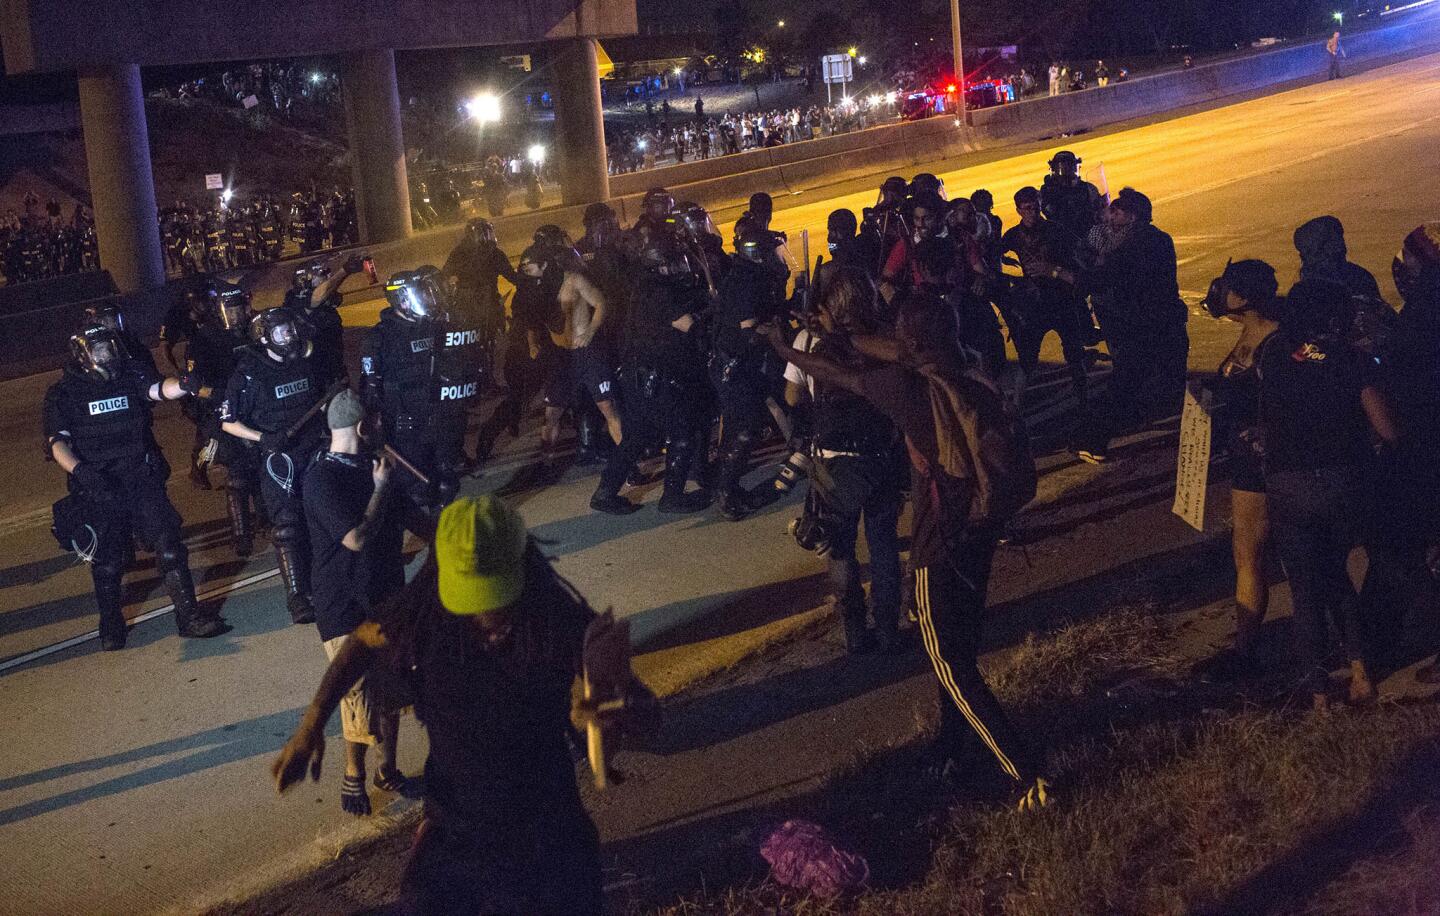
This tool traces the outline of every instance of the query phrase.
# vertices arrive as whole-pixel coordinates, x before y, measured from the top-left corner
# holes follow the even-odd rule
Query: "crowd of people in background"
[[[167,271],[172,275],[187,276],[270,262],[288,256],[357,244],[358,227],[353,190],[336,188],[330,191],[295,192],[289,198],[260,194],[245,200],[216,193],[198,201],[178,200],[158,211],[157,219]],[[102,269],[92,212],[77,202],[67,216],[60,201],[52,198],[42,206],[34,193],[26,195],[22,211],[8,211],[0,222],[0,280],[9,285]]]
[[[93,216],[85,206],[76,204],[67,217],[61,203],[53,197],[42,206],[34,192],[25,195],[22,211],[8,210],[0,221],[0,280],[7,284],[29,282],[98,269],[99,259]]]
[[[719,117],[706,117],[703,96],[696,96],[692,117],[675,114],[667,98],[657,110],[650,106],[647,127],[614,131],[606,146],[612,175],[640,171],[666,165],[706,159],[836,135],[888,123],[901,116],[902,107],[893,91],[884,95],[845,98],[834,103],[737,113],[728,111]]]
[[[262,105],[269,112],[283,116],[290,115],[297,101],[333,106],[339,104],[339,78],[336,73],[323,69],[315,69],[300,61],[254,62],[246,66],[198,77],[158,90],[159,95],[185,100],[206,99],[222,104],[249,109]]]

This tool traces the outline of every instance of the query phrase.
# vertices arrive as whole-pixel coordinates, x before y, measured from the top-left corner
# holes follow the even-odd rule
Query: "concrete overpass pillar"
[[[79,103],[100,259],[122,293],[162,287],[166,279],[159,229],[147,125],[139,67],[134,63],[82,69],[78,75]]]
[[[553,43],[551,57],[555,81],[555,114],[557,149],[564,205],[573,205],[605,200],[610,197],[596,47],[594,38],[575,38]]]
[[[352,162],[360,238],[366,245],[408,237],[412,232],[409,190],[393,49],[373,49],[343,55],[340,62],[340,73]]]

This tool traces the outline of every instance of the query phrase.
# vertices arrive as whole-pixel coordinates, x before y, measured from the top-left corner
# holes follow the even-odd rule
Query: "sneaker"
[[[178,627],[179,635],[185,638],[207,639],[217,637],[231,631],[232,627],[222,618],[217,616],[196,618],[188,621],[182,626]]]
[[[1075,451],[1076,457],[1085,462],[1095,465],[1100,465],[1108,462],[1108,455],[1104,450],[1082,448]]]
[[[589,504],[592,510],[602,513],[619,516],[628,515],[640,510],[640,506],[618,495],[603,495],[598,493],[592,496]]]

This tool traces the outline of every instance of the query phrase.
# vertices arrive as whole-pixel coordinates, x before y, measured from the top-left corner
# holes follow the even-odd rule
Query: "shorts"
[[[599,347],[592,345],[572,350],[557,348],[551,349],[546,364],[546,376],[544,386],[544,402],[547,407],[566,409],[582,406],[581,392],[597,403],[613,400],[615,396],[614,368]]]
[[[383,675],[372,672],[361,679],[341,700],[340,711],[343,738],[350,743],[372,745],[376,744],[382,721],[387,717],[397,715],[403,703],[386,687],[387,681]],[[323,641],[327,658],[333,662],[349,634]]]
[[[1262,494],[1266,492],[1265,477],[1261,461],[1242,450],[1235,450],[1230,453],[1229,464],[1232,490],[1245,492]]]

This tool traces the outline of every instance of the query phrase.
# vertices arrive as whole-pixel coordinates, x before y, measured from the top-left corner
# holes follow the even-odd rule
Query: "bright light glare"
[[[890,91],[885,94],[885,100],[887,104],[892,104],[896,101],[897,95],[895,91]]]
[[[483,123],[498,121],[501,116],[501,102],[499,97],[491,93],[482,93],[472,98],[465,103],[465,110],[470,117],[478,122]]]
[[[528,158],[533,162],[537,164],[542,163],[545,157],[546,149],[542,144],[535,144],[529,147],[528,154]]]
[[[852,46],[853,47],[848,48],[847,52],[850,57],[855,57],[859,54],[857,48]]]
[[[227,188],[222,191],[221,198],[222,201],[227,203],[233,198],[233,189]]]
[[[1343,22],[1343,13],[1338,11],[1332,13],[1333,19],[1338,23]]]
[[[866,57],[862,55],[858,57],[858,63],[861,65],[865,65],[867,61]]]
[[[319,83],[322,79],[322,74],[315,72],[310,75],[310,81],[313,83]]]
[[[878,94],[874,94],[869,97],[869,101],[872,106],[878,106],[882,102],[884,97]]]
[[[673,71],[674,75],[679,76],[683,74],[683,68],[679,67],[675,67]]]

